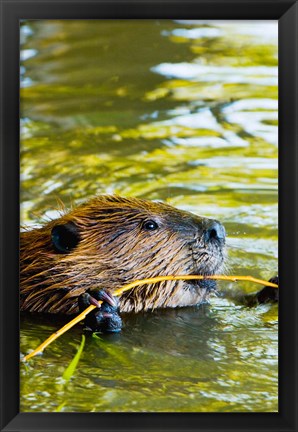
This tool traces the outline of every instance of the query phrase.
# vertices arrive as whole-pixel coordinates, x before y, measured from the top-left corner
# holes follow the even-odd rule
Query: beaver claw
[[[122,322],[121,318],[118,313],[118,300],[114,297],[108,291],[102,290],[90,290],[91,294],[87,292],[81,295],[78,300],[79,304],[79,310],[82,311],[86,309],[89,305],[94,305],[98,308],[89,313],[85,318],[85,326],[93,332],[100,332],[104,333],[113,332],[117,332],[121,331],[122,326]],[[102,304],[101,304],[97,301],[102,301]]]

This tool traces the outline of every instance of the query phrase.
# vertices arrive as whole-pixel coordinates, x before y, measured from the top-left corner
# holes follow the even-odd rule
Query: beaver
[[[212,275],[223,271],[225,256],[225,229],[219,221],[195,215],[189,212],[177,209],[167,204],[134,198],[127,198],[111,195],[101,195],[82,204],[55,220],[49,222],[40,228],[22,231],[20,237],[20,306],[22,311],[68,314],[76,313],[95,299],[105,301],[99,319],[110,318],[119,307],[120,312],[137,312],[169,307],[180,307],[197,305],[207,300],[210,292],[215,289],[216,284],[214,280],[166,281],[137,287],[123,294],[117,303],[113,298],[113,291],[126,284],[138,279],[143,279],[163,275]],[[85,293],[92,293],[91,297]]]

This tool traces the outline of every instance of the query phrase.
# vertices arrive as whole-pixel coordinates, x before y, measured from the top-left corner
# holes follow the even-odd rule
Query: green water
[[[60,199],[69,207],[99,193],[111,193],[163,201],[183,209],[220,220],[226,226],[229,273],[248,275],[268,279],[277,272],[277,22],[224,22],[127,20],[108,21],[33,21],[23,23],[21,34],[21,224],[35,226],[56,216]],[[64,382],[61,376],[77,351],[81,341],[82,327],[77,326],[52,344],[42,355],[21,366],[21,412],[60,411],[66,412],[115,411],[191,412],[269,412],[278,410],[278,328],[277,305],[265,305],[249,308],[234,303],[229,296],[213,296],[208,306],[123,316],[125,326],[121,334],[87,339],[79,364],[70,381]],[[64,324],[61,318],[26,316],[21,321],[21,353],[27,353]],[[219,282],[219,292],[253,292],[261,287],[246,283]]]

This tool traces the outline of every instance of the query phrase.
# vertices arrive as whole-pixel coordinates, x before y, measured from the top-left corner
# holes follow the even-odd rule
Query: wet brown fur
[[[98,196],[57,219],[50,222],[41,228],[21,232],[21,310],[56,313],[77,313],[77,297],[90,288],[115,290],[132,281],[161,275],[190,274],[212,275],[221,270],[223,263],[223,247],[215,242],[205,243],[203,233],[212,220],[179,210],[165,204],[131,198],[123,198],[115,196]],[[201,287],[196,283],[181,281],[169,281],[150,285],[140,286],[122,295],[120,299],[120,311],[124,312],[145,310],[163,307],[171,307],[195,305],[205,300],[208,295],[208,289]],[[68,253],[58,253],[52,244],[51,235],[52,228],[57,225],[65,224],[70,222],[74,223],[81,239],[77,246]],[[160,228],[154,231],[146,231],[143,227],[144,221],[155,220]]]

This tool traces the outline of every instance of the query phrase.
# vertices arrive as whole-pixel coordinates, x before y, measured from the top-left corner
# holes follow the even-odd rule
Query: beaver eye
[[[155,221],[151,220],[149,220],[144,222],[142,228],[146,230],[151,231],[158,229],[158,225]]]

